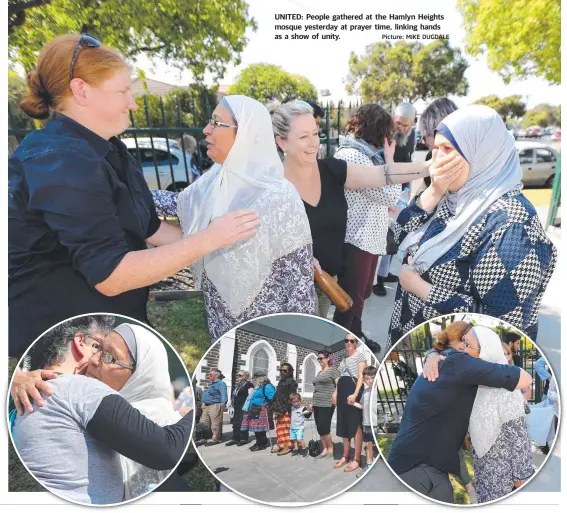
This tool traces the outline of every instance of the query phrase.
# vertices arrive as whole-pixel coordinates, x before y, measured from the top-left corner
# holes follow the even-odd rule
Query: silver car
[[[129,152],[136,160],[140,160],[144,175],[150,189],[166,189],[172,191],[181,191],[196,178],[196,168],[193,157],[186,152],[185,157],[177,140],[169,139],[169,149],[165,138],[153,137],[153,150],[150,138],[140,137],[136,140],[132,138],[126,138],[122,139]],[[185,166],[187,162],[187,172]],[[159,185],[157,177],[159,175]]]
[[[523,141],[517,141],[515,144],[518,152],[523,173],[522,181],[526,185],[542,185],[546,187],[552,187],[556,171],[558,159],[558,152],[553,148],[542,143]]]

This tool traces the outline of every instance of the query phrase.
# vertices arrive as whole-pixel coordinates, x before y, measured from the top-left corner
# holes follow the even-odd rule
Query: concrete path
[[[223,444],[231,438],[232,430],[231,425],[223,425],[223,443],[210,447],[199,447],[198,451],[201,458],[219,480],[231,488],[251,498],[261,501],[282,503],[313,502],[325,499],[343,491],[357,482],[357,471],[348,473],[333,468],[334,463],[340,459],[343,450],[342,439],[334,437],[335,447],[335,457],[321,460],[308,457],[286,455],[281,457],[270,453],[270,449],[254,452],[249,451],[254,442],[254,435],[250,434],[250,444],[240,447],[233,446],[227,447]],[[357,491],[387,491],[398,481],[381,461],[381,468],[376,474],[381,490],[376,489],[374,484],[368,489],[357,489]],[[306,442],[317,436],[314,420],[307,420],[305,431]],[[332,423],[331,433],[336,432],[335,416]],[[271,431],[272,440],[275,444],[275,431]]]

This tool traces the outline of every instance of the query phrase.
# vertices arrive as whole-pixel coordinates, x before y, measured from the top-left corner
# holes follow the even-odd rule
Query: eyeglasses
[[[322,361],[326,358],[322,357],[318,357],[317,359],[318,361]]]
[[[106,364],[116,364],[124,368],[131,370],[133,372],[136,366],[127,364],[123,362],[118,361],[111,353],[103,349],[103,347],[99,344],[100,340],[93,337],[89,337],[98,342],[91,346],[98,352],[100,353],[101,357],[101,361]]]
[[[345,339],[344,342],[347,343],[353,344],[357,344],[357,340],[355,339]]]
[[[75,49],[73,57],[70,68],[70,81],[72,81],[74,77],[74,69],[77,58],[81,49],[86,47],[89,48],[97,48],[101,46],[101,44],[98,40],[91,36],[87,34],[82,34],[79,40]]]
[[[464,340],[465,347],[475,350],[479,350],[480,352],[481,348],[480,347],[471,345],[468,341]]]
[[[237,125],[233,125],[216,120],[212,118],[208,120],[208,124],[209,124],[214,127],[212,128],[221,127],[234,128],[238,128],[238,126]]]

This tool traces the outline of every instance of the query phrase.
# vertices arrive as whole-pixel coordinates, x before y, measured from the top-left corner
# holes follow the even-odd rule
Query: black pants
[[[398,476],[414,490],[433,499],[450,504],[454,503],[454,495],[452,486],[450,482],[448,474],[441,471],[435,467],[428,465],[420,465]]]
[[[332,417],[336,406],[324,407],[314,406],[313,409],[317,431],[320,436],[325,436],[330,434],[331,428]]]
[[[232,440],[237,441],[246,441],[246,443],[249,439],[249,432],[247,431],[241,431],[241,422],[237,423],[232,424],[233,429]]]
[[[256,441],[256,445],[260,447],[266,447],[268,444],[267,436],[267,432],[263,431],[259,431],[261,432],[255,432]]]

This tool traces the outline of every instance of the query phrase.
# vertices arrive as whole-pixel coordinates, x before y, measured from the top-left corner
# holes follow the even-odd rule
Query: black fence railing
[[[379,424],[400,422],[409,394],[414,383],[422,372],[426,353],[431,347],[430,341],[426,340],[419,349],[410,347],[396,348],[385,360],[377,377],[377,389],[376,394],[378,405],[378,418]],[[543,383],[534,367],[535,362],[540,356],[535,349],[520,348],[518,352],[520,360],[520,366],[532,376],[531,394],[530,403],[537,403],[542,400],[543,388]]]
[[[157,102],[155,96],[138,98],[138,113],[130,112],[131,127],[120,136],[132,154],[142,167],[147,182],[151,189],[181,190],[186,187],[212,166],[213,162],[208,156],[203,129],[214,108],[206,95],[185,102],[183,111],[179,100],[169,98],[166,106],[162,96]],[[331,103],[327,103],[320,132],[321,144],[325,149],[325,156],[332,156],[338,145],[338,136],[345,122],[359,107],[351,103],[347,106],[340,101],[336,107]],[[20,111],[14,112],[9,104],[8,109],[9,134],[12,140],[8,142],[11,153],[26,135],[38,127]]]

